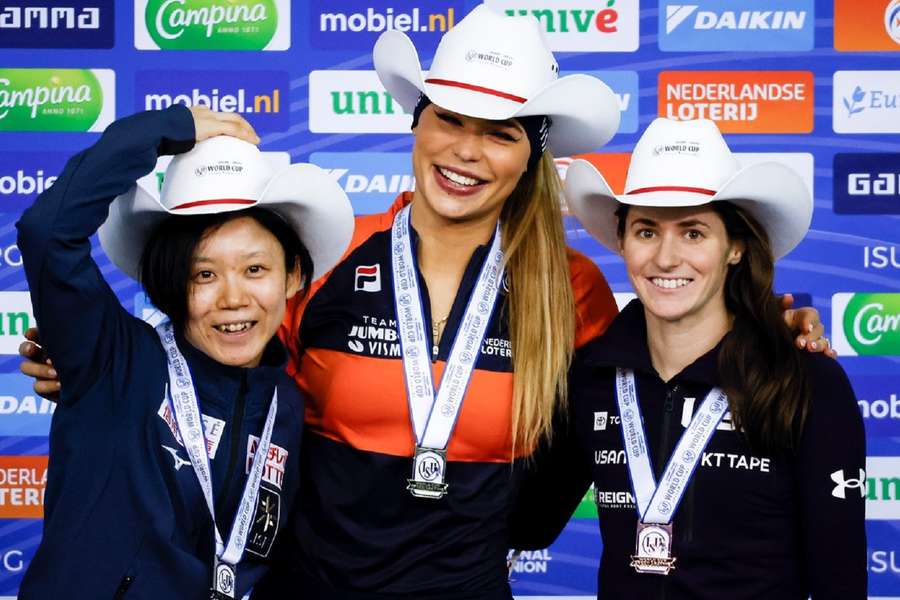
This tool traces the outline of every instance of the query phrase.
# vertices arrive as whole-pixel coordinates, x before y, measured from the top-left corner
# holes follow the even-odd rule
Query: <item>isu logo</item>
[[[355,280],[354,291],[377,292],[381,292],[380,268],[380,264],[368,266],[357,266],[355,274]]]

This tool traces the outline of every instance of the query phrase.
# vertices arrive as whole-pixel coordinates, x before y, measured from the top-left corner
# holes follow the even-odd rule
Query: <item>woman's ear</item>
[[[285,294],[287,299],[291,298],[309,282],[304,281],[300,269],[300,260],[295,259],[293,268],[286,274],[286,285]]]
[[[743,240],[741,240],[732,243],[730,251],[729,250],[728,264],[734,265],[739,264],[741,260],[745,250],[746,246]]]

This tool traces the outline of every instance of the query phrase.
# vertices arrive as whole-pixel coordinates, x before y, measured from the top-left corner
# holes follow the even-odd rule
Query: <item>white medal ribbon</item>
[[[255,512],[258,493],[270,446],[277,410],[277,387],[272,398],[265,423],[234,519],[226,546],[223,541],[216,523],[211,469],[203,424],[195,389],[187,362],[177,346],[172,323],[167,320],[155,328],[166,352],[169,375],[169,397],[176,423],[195,473],[204,495],[208,509],[212,518],[215,537],[217,564],[224,563],[230,566],[232,571],[242,558]],[[240,427],[240,423],[233,423],[232,427]]]
[[[411,418],[417,444],[421,448],[445,450],[454,428],[500,289],[504,270],[499,222],[492,243],[467,306],[445,367],[438,391],[435,397],[431,368],[431,354],[427,342],[421,298],[412,250],[409,220],[410,206],[406,206],[395,217],[392,228],[392,262],[396,311]]]
[[[640,409],[638,402],[633,370],[617,369],[616,378],[616,390],[628,467],[634,491],[640,521],[644,523],[667,524],[671,522],[683,495],[707,445],[728,408],[727,396],[720,388],[714,388],[708,393],[677,444],[661,477],[659,484],[655,482]]]

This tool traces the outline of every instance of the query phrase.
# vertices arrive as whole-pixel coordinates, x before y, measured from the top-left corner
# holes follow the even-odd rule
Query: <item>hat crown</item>
[[[545,87],[558,78],[559,67],[548,46],[536,18],[531,15],[511,16],[500,14],[480,4],[442,38],[435,53],[427,80],[442,80],[494,90],[528,101]]]
[[[639,190],[682,191],[693,189],[716,193],[739,169],[739,165],[713,121],[704,119],[688,121],[676,121],[664,118],[657,118],[648,127],[635,146],[626,178],[625,193],[629,194]]]
[[[197,143],[191,151],[176,156],[167,168],[160,196],[160,204],[169,212],[176,212],[181,214],[218,212],[228,205],[232,209],[257,203],[261,198],[272,175],[272,171],[256,146],[242,140],[228,136],[217,136]]]

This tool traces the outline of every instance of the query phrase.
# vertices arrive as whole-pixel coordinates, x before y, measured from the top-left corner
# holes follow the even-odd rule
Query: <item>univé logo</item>
[[[408,133],[413,119],[385,90],[374,71],[319,70],[310,72],[309,83],[309,130],[314,133]]]
[[[11,291],[0,292],[0,354],[18,355],[18,345],[23,341],[24,331],[35,323],[29,292]]]
[[[832,296],[832,339],[835,349],[844,356],[859,356],[863,355],[884,356],[900,356],[900,293],[837,293]]]
[[[686,4],[660,0],[660,13],[666,16],[659,21],[659,48],[664,51],[717,50],[761,51],[782,50],[809,50],[813,48],[814,38],[814,0],[783,0],[777,3],[765,2],[741,2],[741,10],[735,10],[735,3],[727,0],[698,0],[694,3]]]
[[[0,69],[0,131],[102,131],[115,118],[114,95],[115,87],[113,71],[104,69]]]
[[[893,520],[900,519],[900,457],[867,457],[865,471],[867,475],[865,497],[866,495],[866,518],[870,520]]]
[[[603,0],[596,2],[581,0],[485,0],[485,4],[496,11],[512,16],[533,15],[539,22],[553,51],[593,51],[626,52],[636,51],[639,45],[638,32],[639,13],[638,2],[626,0]]]
[[[114,41],[114,0],[90,0],[86,1],[58,0],[51,3],[37,0],[6,1],[0,12],[0,47],[15,48],[112,48]]]
[[[137,49],[154,50],[287,50],[290,46],[290,0],[136,0],[135,5],[135,45]]]

